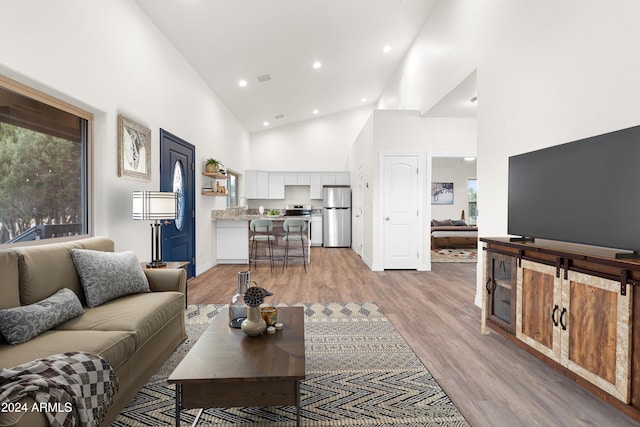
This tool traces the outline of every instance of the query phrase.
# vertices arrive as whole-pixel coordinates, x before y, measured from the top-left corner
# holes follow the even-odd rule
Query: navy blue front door
[[[161,152],[160,167],[160,191],[178,192],[178,217],[174,222],[162,227],[162,260],[167,261],[189,261],[190,265],[187,270],[188,278],[193,277],[195,273],[195,185],[194,167],[195,146],[160,128],[160,148]]]

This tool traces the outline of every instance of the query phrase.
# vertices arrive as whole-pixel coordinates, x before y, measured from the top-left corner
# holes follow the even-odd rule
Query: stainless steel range
[[[310,217],[311,213],[311,205],[297,204],[290,205],[286,205],[285,213],[285,217]]]

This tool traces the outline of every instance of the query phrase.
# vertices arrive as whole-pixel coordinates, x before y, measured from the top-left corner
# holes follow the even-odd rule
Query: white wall
[[[424,117],[423,122],[427,136],[428,142],[428,150],[435,155],[448,156],[454,155],[461,156],[468,154],[473,155],[477,148],[477,118],[434,118]]]
[[[251,169],[278,171],[343,171],[347,170],[349,149],[372,111],[371,105],[339,113],[328,115],[287,126],[280,127],[251,134]]]
[[[423,113],[429,110],[476,69],[480,43],[478,28],[482,23],[484,12],[482,7],[485,0],[472,1],[466,0],[439,0],[433,8],[423,27],[400,66],[387,86],[378,103],[378,108],[385,109],[417,110]]]
[[[95,116],[94,141],[94,199],[95,235],[107,235],[115,240],[117,250],[133,249],[141,260],[150,258],[149,226],[131,219],[131,192],[135,190],[157,190],[159,186],[159,128],[164,129],[196,145],[196,218],[197,230],[196,247],[198,273],[215,262],[214,228],[210,218],[211,208],[225,206],[224,198],[200,197],[202,161],[208,157],[220,158],[228,167],[243,170],[249,163],[249,134],[156,28],[132,0],[113,0],[106,2],[25,0],[17,2],[2,2],[3,23],[0,27],[0,39],[5,40],[0,58],[0,73],[92,112]],[[119,112],[152,129],[152,179],[150,183],[117,177],[117,116]]]

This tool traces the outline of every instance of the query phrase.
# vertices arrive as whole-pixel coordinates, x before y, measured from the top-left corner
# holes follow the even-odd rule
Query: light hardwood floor
[[[312,248],[311,261],[305,276],[301,265],[291,265],[283,273],[281,262],[271,274],[268,264],[258,265],[250,277],[260,285],[275,294],[266,301],[270,303],[321,302],[374,302],[379,305],[427,368],[473,426],[509,427],[520,426],[635,426],[640,425],[515,345],[496,333],[480,335],[480,308],[474,305],[476,264],[434,263],[430,272],[395,270],[373,273],[350,248]],[[247,269],[246,265],[219,265],[188,282],[189,304],[212,303],[228,303],[237,288],[237,272]]]

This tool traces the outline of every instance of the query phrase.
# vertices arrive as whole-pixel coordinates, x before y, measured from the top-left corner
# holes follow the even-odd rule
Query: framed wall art
[[[151,164],[150,160],[151,154],[151,130],[119,113],[118,118],[118,176],[147,181],[151,181]]]
[[[453,192],[453,183],[451,182],[446,183],[440,182],[432,182],[431,201],[431,205],[452,205],[454,193]]]

